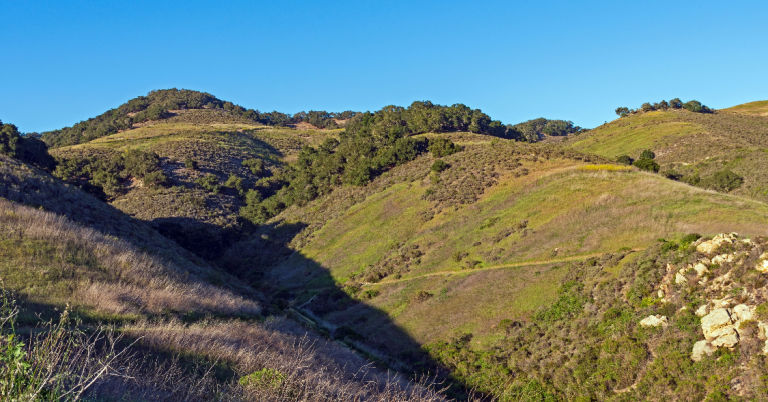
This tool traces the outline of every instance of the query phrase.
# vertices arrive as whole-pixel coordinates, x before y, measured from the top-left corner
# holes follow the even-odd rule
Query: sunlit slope
[[[218,110],[181,110],[169,119],[145,122],[134,128],[98,138],[86,143],[52,149],[51,153],[61,160],[98,160],[104,162],[117,159],[127,151],[134,150],[157,154],[160,158],[159,168],[167,180],[160,186],[145,186],[141,179],[120,184],[124,189],[108,200],[113,206],[137,218],[151,222],[163,233],[190,249],[202,250],[207,257],[226,247],[226,231],[237,230],[240,206],[244,205],[245,191],[257,181],[274,173],[290,160],[306,145],[316,145],[328,137],[338,135],[338,130],[278,128],[250,123]],[[201,186],[200,180],[212,175],[217,190]],[[244,161],[258,160],[263,167],[261,172],[254,172]],[[240,181],[239,189],[223,186],[232,178]]]
[[[0,156],[0,246],[0,275],[6,288],[17,292],[26,300],[47,305],[69,305],[98,316],[111,315],[115,317],[185,313],[254,314],[258,312],[257,304],[243,296],[252,292],[234,278],[216,269],[157,233],[144,223],[133,219],[76,188],[66,185],[42,172],[5,156]],[[212,286],[212,281],[225,287]]]
[[[445,338],[466,330],[481,336],[503,319],[523,319],[552,300],[569,263],[595,257],[610,252],[629,252],[654,244],[658,239],[693,232],[706,233],[737,231],[752,235],[766,234],[768,208],[760,202],[699,189],[655,175],[612,164],[597,164],[576,160],[582,157],[543,147],[530,147],[500,141],[472,147],[444,159],[453,166],[440,174],[428,173],[432,158],[427,156],[400,168],[370,185],[378,191],[362,190],[356,195],[340,191],[303,209],[319,216],[323,207],[332,218],[324,222],[318,230],[296,244],[300,251],[271,271],[272,278],[283,288],[294,290],[307,309],[317,308],[331,322],[358,330],[364,338],[387,346],[386,319],[371,323],[357,304],[348,309],[322,305],[322,293],[332,282],[366,303],[384,311],[397,327],[403,328],[421,344]],[[333,208],[357,197],[363,198],[341,213]],[[301,222],[300,213],[288,211],[282,218]]]
[[[717,172],[729,170],[743,177],[743,184],[730,192],[764,201],[768,199],[768,129],[768,118],[761,111],[765,102],[753,102],[709,114],[695,113],[684,110],[657,111],[630,115],[613,121],[567,141],[566,145],[576,150],[598,154],[612,159],[625,154],[636,159],[644,149],[652,149],[656,154],[656,160],[661,166],[661,172],[707,188],[707,183]]]
[[[763,101],[759,101],[751,102],[731,107],[723,110],[724,111],[738,113],[748,114],[762,116],[768,116],[768,99]]]

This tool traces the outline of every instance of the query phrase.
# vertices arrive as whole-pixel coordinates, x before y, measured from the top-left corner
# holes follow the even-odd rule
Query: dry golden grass
[[[177,321],[143,322],[125,327],[125,331],[133,336],[140,337],[143,344],[150,347],[178,349],[204,356],[210,360],[230,364],[240,378],[263,369],[279,374],[283,378],[279,383],[265,387],[242,385],[233,388],[230,392],[246,400],[307,401],[325,401],[329,400],[358,401],[365,400],[388,401],[392,400],[431,401],[444,399],[434,384],[430,384],[424,377],[418,382],[412,382],[396,374],[379,370],[350,350],[338,344],[305,332],[293,322],[283,318],[273,318],[261,325],[237,320],[202,322],[186,325]]]
[[[258,314],[260,309],[257,303],[227,290],[208,284],[187,268],[142,251],[127,242],[79,225],[60,215],[38,210],[0,199],[0,226],[5,232],[26,240],[43,241],[58,249],[59,254],[84,249],[91,259],[89,268],[104,270],[96,278],[71,277],[74,301],[107,313],[159,313],[166,311],[248,315]]]

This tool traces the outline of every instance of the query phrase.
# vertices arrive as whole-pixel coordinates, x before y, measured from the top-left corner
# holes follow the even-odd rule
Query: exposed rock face
[[[668,319],[666,316],[656,315],[651,315],[647,317],[640,321],[640,325],[643,327],[656,327],[661,326],[666,327],[668,324]]]
[[[700,317],[702,317],[708,314],[709,311],[707,303],[703,305],[701,305],[695,312],[696,315]]]
[[[760,255],[760,258],[756,266],[756,269],[760,272],[764,273],[768,273],[768,252],[765,252]]]
[[[727,234],[723,233],[717,235],[710,240],[704,241],[697,245],[697,251],[704,254],[708,256],[712,256],[725,245],[733,244],[733,242],[737,239],[738,235],[735,233],[731,233]]]
[[[732,348],[738,345],[743,337],[756,337],[763,342],[762,352],[768,355],[768,323],[757,321],[756,306],[768,300],[768,287],[754,286],[744,282],[744,270],[733,270],[753,263],[756,270],[763,273],[768,273],[768,252],[763,241],[756,243],[748,239],[740,239],[737,233],[719,234],[708,240],[702,239],[694,243],[699,254],[695,262],[682,265],[667,264],[666,273],[659,286],[657,293],[662,302],[680,302],[680,295],[690,292],[694,292],[709,301],[697,307],[694,313],[701,318],[701,328],[704,339],[694,343],[690,358],[697,361],[712,354],[719,348]],[[641,321],[641,326],[662,325],[656,323],[655,316],[649,316]],[[747,327],[742,326],[747,322],[752,323]]]
[[[701,318],[701,325],[703,334],[708,341],[711,341],[719,336],[724,331],[720,331],[732,327],[732,323],[731,316],[727,309],[722,308],[718,308]]]
[[[712,347],[706,340],[702,340],[695,343],[693,347],[691,355],[691,359],[695,361],[700,361],[704,356],[708,356],[713,354],[716,350],[716,348]]]

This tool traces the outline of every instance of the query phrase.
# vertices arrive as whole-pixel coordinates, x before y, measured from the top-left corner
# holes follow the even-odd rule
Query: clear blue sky
[[[406,105],[415,100],[429,100],[442,104],[462,103],[482,109],[495,118],[509,124],[541,116],[571,120],[588,128],[613,119],[615,106],[638,107],[642,102],[673,98],[696,99],[715,108],[768,98],[768,5],[765,1],[723,2],[635,1],[631,2],[513,1],[462,2],[450,1],[337,2],[283,1],[202,2],[194,1],[57,1],[43,2],[0,0],[0,120],[18,125],[22,131],[42,131],[62,127],[93,116],[151,90],[172,87],[202,90],[247,107],[291,113],[303,110],[375,110],[387,104]]]

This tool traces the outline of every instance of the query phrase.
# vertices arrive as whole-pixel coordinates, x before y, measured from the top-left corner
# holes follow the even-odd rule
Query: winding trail
[[[427,277],[440,276],[463,275],[469,275],[479,272],[529,266],[553,264],[567,262],[580,261],[604,255],[607,252],[598,252],[594,253],[564,257],[541,260],[524,261],[513,263],[495,265],[486,267],[462,270],[447,270],[431,272],[420,275],[396,279],[386,279],[375,283],[367,282],[362,284],[362,286],[384,285],[391,284],[419,279]],[[636,252],[644,250],[643,248],[634,248],[629,251]]]

